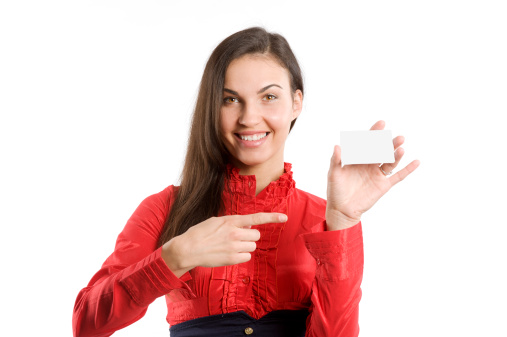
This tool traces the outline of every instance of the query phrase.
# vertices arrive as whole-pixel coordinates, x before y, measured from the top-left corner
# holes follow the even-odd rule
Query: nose
[[[260,123],[262,119],[262,117],[260,109],[253,103],[244,103],[240,113],[240,115],[238,120],[239,124],[249,127],[254,126]]]

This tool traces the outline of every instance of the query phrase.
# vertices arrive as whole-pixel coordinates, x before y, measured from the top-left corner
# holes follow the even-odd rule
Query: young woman
[[[403,156],[403,136],[394,137],[395,163],[380,165],[349,165],[341,167],[341,148],[335,145],[329,169],[327,201],[296,188],[292,177],[291,164],[284,162],[284,148],[287,137],[302,109],[303,83],[300,68],[286,40],[278,34],[271,34],[260,28],[250,28],[231,35],[215,48],[205,68],[191,126],[189,142],[180,186],[170,186],[144,200],[135,211],[118,237],[115,250],[78,296],[74,307],[73,328],[74,336],[106,336],[140,319],[155,299],[164,295],[167,303],[171,337],[192,336],[357,336],[363,262],[361,215],[392,187],[416,169],[419,164],[417,160],[388,178]],[[371,130],[384,129],[384,121],[377,121]]]

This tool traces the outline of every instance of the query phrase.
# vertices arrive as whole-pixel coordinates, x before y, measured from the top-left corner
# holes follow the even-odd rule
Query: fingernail
[[[279,218],[280,221],[283,222],[287,221],[287,216],[285,215],[280,215]]]

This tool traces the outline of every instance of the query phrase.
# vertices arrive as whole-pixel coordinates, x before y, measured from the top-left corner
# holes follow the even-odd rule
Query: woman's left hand
[[[335,230],[348,228],[356,224],[360,221],[361,215],[369,209],[388,191],[396,184],[403,180],[419,166],[420,160],[415,160],[399,171],[391,176],[384,175],[380,169],[378,164],[357,164],[341,166],[341,149],[339,145],[336,145],[331,160],[330,168],[328,174],[326,220],[328,226],[327,230]],[[395,154],[395,162],[382,164],[382,169],[387,173],[393,171],[397,166],[404,154],[404,149],[400,147],[404,141],[404,136],[398,136],[393,139]],[[381,120],[374,124],[370,130],[382,130],[385,126],[385,122]]]

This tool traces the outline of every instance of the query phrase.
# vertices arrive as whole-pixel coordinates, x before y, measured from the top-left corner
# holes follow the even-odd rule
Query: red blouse
[[[262,234],[250,261],[236,265],[212,268],[196,267],[177,279],[161,258],[161,249],[156,246],[169,210],[179,188],[172,185],[142,201],[118,236],[114,252],[109,256],[87,286],[81,290],[76,299],[73,316],[73,336],[110,336],[113,332],[131,324],[144,316],[150,303],[160,296],[165,296],[168,309],[167,322],[172,325],[200,317],[243,310],[256,319],[274,310],[287,310],[309,309],[306,336],[357,336],[359,332],[358,321],[358,306],[361,296],[361,285],[363,268],[363,247],[361,223],[344,230],[326,231],[325,212],[326,200],[295,188],[290,163],[285,163],[285,172],[279,179],[271,183],[256,196],[256,176],[239,175],[239,169],[228,166],[230,192],[224,191],[225,215],[246,214],[261,212],[280,212],[288,215],[288,222],[253,226]]]

